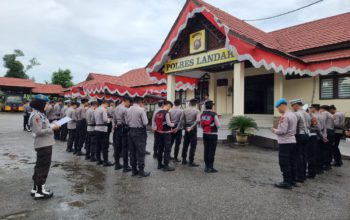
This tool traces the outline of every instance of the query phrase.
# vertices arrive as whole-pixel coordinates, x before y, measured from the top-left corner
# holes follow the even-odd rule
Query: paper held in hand
[[[65,117],[55,122],[57,124],[60,126],[61,126],[67,123],[72,120],[70,117]]]

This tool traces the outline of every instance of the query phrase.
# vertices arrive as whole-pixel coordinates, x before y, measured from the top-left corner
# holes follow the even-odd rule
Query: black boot
[[[124,173],[132,171],[132,169],[128,166],[127,166],[123,168],[123,171]]]
[[[190,162],[189,165],[191,167],[199,167],[199,165],[193,162]]]
[[[164,165],[163,171],[167,172],[171,171],[175,171],[175,168],[173,167],[171,167],[167,165],[165,167]]]
[[[136,167],[132,167],[132,176],[138,176],[139,172]]]
[[[164,167],[165,166],[161,163],[158,163],[158,169],[163,169]]]
[[[150,176],[150,172],[147,172],[142,169],[140,169],[138,173],[140,179],[141,178]]]
[[[123,166],[121,164],[117,163],[115,165],[115,170],[119,170],[123,168]]]
[[[289,183],[284,181],[281,182],[273,184],[275,185],[275,187],[283,189],[291,189],[292,187],[293,186]]]
[[[35,201],[36,200],[39,200],[48,199],[53,197],[53,193],[49,191],[47,191],[44,186],[45,185],[38,185],[37,187],[37,191],[34,196]]]
[[[105,167],[109,167],[114,165],[115,164],[109,161],[107,161],[103,163],[104,168]]]

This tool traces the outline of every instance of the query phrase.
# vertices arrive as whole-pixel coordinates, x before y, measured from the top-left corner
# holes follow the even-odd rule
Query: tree
[[[20,50],[16,49],[12,54],[6,54],[2,57],[4,62],[3,66],[8,69],[6,73],[5,77],[9,77],[22,78],[28,79],[29,77],[26,73],[27,71],[31,69],[35,66],[40,64],[35,57],[29,60],[29,64],[25,67],[24,66],[21,62],[16,59],[19,57],[23,57],[24,53]]]
[[[67,88],[72,86],[73,84],[72,79],[74,78],[71,75],[71,71],[68,69],[64,69],[66,70],[59,69],[58,71],[54,72],[53,72],[51,80],[52,85],[53,84],[58,84],[62,86],[63,88]]]

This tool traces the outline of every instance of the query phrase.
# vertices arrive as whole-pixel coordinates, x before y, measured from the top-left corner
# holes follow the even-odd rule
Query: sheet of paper
[[[61,119],[56,122],[54,122],[61,126],[67,123],[72,120],[70,117],[65,117]]]

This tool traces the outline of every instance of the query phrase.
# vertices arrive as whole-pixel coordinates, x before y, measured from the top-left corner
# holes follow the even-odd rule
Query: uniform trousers
[[[154,155],[157,155],[158,151],[159,140],[159,136],[160,134],[156,131],[154,131],[154,142],[153,149]]]
[[[332,154],[335,164],[342,164],[342,160],[341,155],[339,148],[339,144],[341,139],[343,136],[343,134],[341,133],[335,133],[334,136],[334,143],[332,149]]]
[[[68,133],[68,131],[67,124],[65,124],[61,126],[60,131],[60,140],[62,141],[66,141]]]
[[[28,121],[29,121],[30,114],[25,113],[24,115],[23,126],[23,130],[27,130]]]
[[[86,152],[86,156],[90,156],[91,158],[95,158],[96,156],[96,138],[95,131],[88,131],[87,134],[87,136],[85,144]]]
[[[307,169],[308,175],[313,176],[315,176],[317,171],[317,155],[319,151],[317,148],[319,147],[319,142],[318,137],[316,133],[312,134],[311,132],[309,139],[308,147],[307,152]]]
[[[217,146],[218,136],[217,134],[205,134],[204,132],[203,136],[204,148],[204,159],[206,167],[207,168],[213,168],[213,164],[214,164],[216,150]]]
[[[297,147],[296,151],[297,155],[297,178],[303,180],[307,179],[306,178],[307,160],[307,155],[309,140],[309,135],[307,134],[298,134],[296,135]]]
[[[86,139],[87,129],[87,123],[85,119],[83,119],[78,121],[77,122],[77,134],[76,138],[78,139],[77,143],[78,141],[77,149],[75,149],[76,152],[81,151],[81,150],[83,147]]]
[[[195,153],[197,144],[197,130],[198,129],[194,128],[190,131],[191,132],[185,131],[183,147],[182,152],[182,157],[186,162],[188,150],[188,149],[190,145],[189,156],[189,162],[193,162],[194,160]]]
[[[168,166],[169,165],[171,149],[171,134],[169,133],[160,133],[158,136],[159,140],[158,151],[157,157],[158,159],[158,164],[161,165],[164,158],[164,166]]]
[[[36,162],[34,169],[34,173],[32,178],[36,186],[41,186],[45,184],[50,168],[52,156],[52,146],[48,146],[44,147],[38,148],[35,149],[37,157]]]
[[[78,142],[78,139],[76,137],[76,129],[68,129],[68,137],[67,148],[68,150],[72,150],[73,149],[73,145],[74,145],[74,149],[76,149],[78,144],[77,140]]]
[[[98,162],[102,161],[101,157],[101,153],[102,153],[104,162],[108,162],[108,157],[109,139],[109,133],[107,132],[99,131],[95,131],[96,137],[96,158]]]
[[[125,129],[124,125],[119,125],[114,131],[113,138],[114,154],[115,162],[116,164],[120,164],[120,159],[122,155],[123,159],[123,164],[124,168],[127,168],[129,165],[129,161],[128,157],[129,152],[128,145],[128,134],[126,130]]]
[[[283,178],[284,182],[290,183],[291,185],[295,181],[296,169],[296,143],[288,143],[284,144],[279,144],[279,163]]]
[[[174,153],[174,158],[177,159],[178,157],[178,155],[181,143],[182,137],[182,129],[179,129],[176,133],[172,133],[171,138],[171,148],[175,142]]]
[[[136,170],[138,167],[140,171],[144,170],[145,164],[146,143],[147,136],[146,129],[144,128],[130,128],[129,132],[128,133],[128,143],[130,155],[130,162],[133,170]]]
[[[330,166],[332,161],[332,150],[334,143],[334,130],[328,129],[327,130],[327,136],[328,142],[324,143],[323,144],[322,152],[323,158],[323,166]]]

